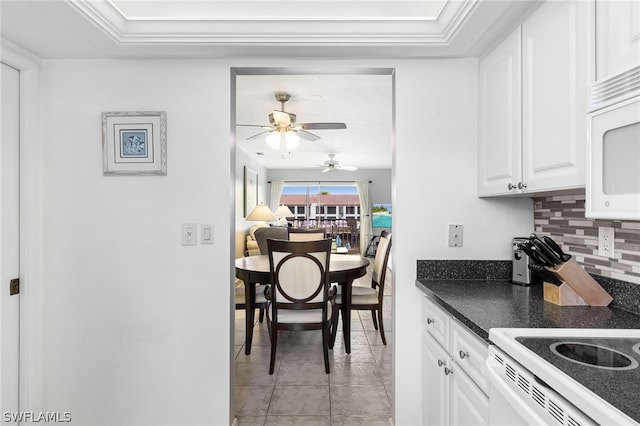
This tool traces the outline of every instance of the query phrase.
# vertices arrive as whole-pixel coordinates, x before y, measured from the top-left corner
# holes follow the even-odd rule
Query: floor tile
[[[393,426],[392,418],[385,416],[345,416],[337,415],[331,417],[331,425],[334,426]]]
[[[373,330],[371,331],[365,331],[368,341],[371,346],[375,346],[384,345],[379,331]],[[392,332],[388,331],[385,323],[385,337],[388,346],[392,341]]]
[[[331,411],[332,415],[353,416],[382,416],[391,417],[391,406],[384,386],[363,386],[359,385],[339,386],[332,385],[330,393],[331,395]]]
[[[276,382],[277,385],[313,385],[320,386],[329,384],[329,374],[326,373],[324,363],[313,363],[306,361],[283,361],[280,365]]]
[[[244,417],[237,417],[238,422],[238,426],[263,426],[265,423],[266,416],[246,416]]]
[[[273,386],[264,385],[260,386],[235,386],[235,402],[236,416],[240,417],[249,416],[257,416],[266,415],[269,407],[269,405],[273,391]]]
[[[323,416],[267,416],[265,426],[331,426],[331,421],[330,416],[327,415]]]
[[[274,389],[268,412],[268,415],[327,415],[330,409],[329,396],[329,386],[282,386],[276,385]]]
[[[235,380],[236,386],[261,385],[274,385],[276,381],[277,365],[274,374],[270,375],[268,372],[269,364],[247,363],[235,363]]]
[[[367,345],[351,345],[351,353],[349,354],[346,353],[343,346],[336,344],[331,354],[334,362],[358,362],[373,363],[375,362],[375,358],[369,346]]]
[[[329,380],[331,385],[382,385],[383,381],[376,363],[339,363],[335,362],[332,366],[331,374]]]
[[[372,346],[371,349],[377,363],[391,363],[393,355],[393,347],[388,339],[387,345]]]

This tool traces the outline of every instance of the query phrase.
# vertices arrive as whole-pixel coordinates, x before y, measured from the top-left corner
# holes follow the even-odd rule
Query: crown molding
[[[425,15],[409,16],[410,10],[399,11],[388,17],[379,15],[363,16],[344,13],[338,16],[314,15],[268,16],[251,15],[243,16],[226,16],[207,14],[196,16],[184,15],[137,17],[128,17],[109,0],[67,0],[74,8],[112,38],[117,43],[123,45],[245,45],[298,46],[306,45],[327,46],[447,46],[478,4],[480,0],[448,0],[434,19]],[[326,10],[327,6],[326,2],[309,1],[304,3],[311,10]],[[367,10],[367,4],[372,2],[361,0],[359,4],[362,10]],[[314,8],[316,3],[323,3],[324,7]],[[414,5],[421,2],[401,2]],[[274,2],[285,4],[301,2]]]

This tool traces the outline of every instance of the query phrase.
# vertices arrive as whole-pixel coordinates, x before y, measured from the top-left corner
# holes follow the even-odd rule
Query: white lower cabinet
[[[458,425],[488,425],[489,402],[485,366],[484,362],[487,356],[487,345],[479,339],[469,330],[432,302],[425,298],[424,302],[423,349],[422,365],[423,377],[423,424],[433,426]]]

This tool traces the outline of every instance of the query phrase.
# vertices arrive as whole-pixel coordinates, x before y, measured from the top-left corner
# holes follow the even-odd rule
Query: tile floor
[[[270,343],[265,322],[256,324],[250,356],[244,355],[244,311],[236,309],[235,336],[235,408],[239,425],[391,425],[391,405],[392,383],[391,364],[393,339],[391,313],[391,285],[389,277],[385,286],[384,318],[387,346],[383,345],[378,331],[374,329],[370,311],[352,311],[352,354],[345,354],[342,334],[339,330],[334,349],[329,351],[331,374],[325,374],[321,342],[321,331],[280,332],[278,345],[275,372],[269,376]],[[357,281],[356,285],[370,285],[370,274]]]

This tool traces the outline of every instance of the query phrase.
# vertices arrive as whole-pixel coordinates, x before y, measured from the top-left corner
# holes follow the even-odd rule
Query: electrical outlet
[[[598,227],[598,255],[600,256],[612,258],[614,257],[614,227]]]

